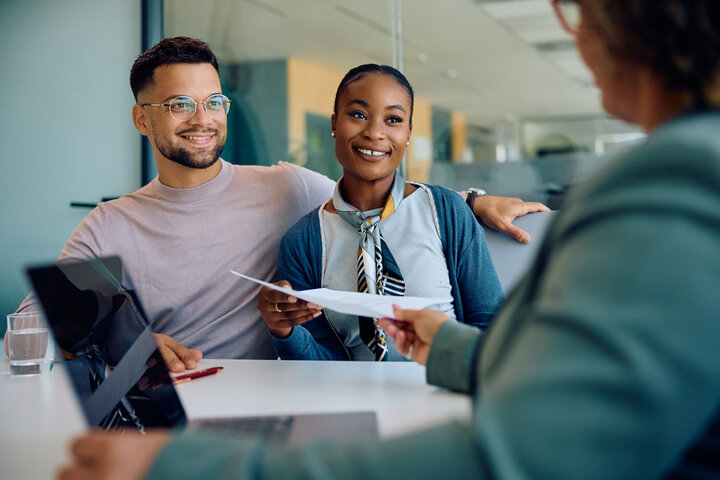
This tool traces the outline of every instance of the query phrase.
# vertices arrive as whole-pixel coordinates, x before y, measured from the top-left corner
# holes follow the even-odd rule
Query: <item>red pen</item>
[[[211,368],[183,374],[173,377],[173,382],[176,384],[202,377],[214,374],[222,371],[224,367],[211,367]]]

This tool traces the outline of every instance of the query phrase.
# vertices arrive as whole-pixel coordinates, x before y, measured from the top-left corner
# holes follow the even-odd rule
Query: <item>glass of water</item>
[[[28,375],[48,372],[52,369],[54,348],[44,316],[39,312],[29,312],[25,313],[14,313],[7,315],[7,323],[8,353],[10,364],[10,371],[12,375]]]

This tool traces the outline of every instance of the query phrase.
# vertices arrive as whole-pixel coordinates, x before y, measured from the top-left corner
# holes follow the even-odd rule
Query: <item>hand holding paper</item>
[[[300,291],[282,287],[230,270],[233,274],[267,287],[338,312],[351,315],[363,316],[373,318],[393,318],[392,304],[398,304],[401,308],[416,310],[443,303],[451,302],[452,298],[415,297],[409,296],[386,296],[355,292],[340,291],[322,288]]]

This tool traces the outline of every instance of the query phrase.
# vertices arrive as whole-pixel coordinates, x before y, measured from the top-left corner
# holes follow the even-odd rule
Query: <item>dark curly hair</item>
[[[338,101],[343,92],[347,89],[348,85],[359,80],[369,73],[380,73],[392,77],[402,87],[406,90],[410,98],[410,113],[409,124],[412,125],[412,118],[414,106],[414,91],[407,79],[400,71],[388,65],[368,64],[364,64],[350,69],[341,81],[337,89],[334,101],[333,112],[337,114]]]
[[[136,101],[140,92],[152,84],[155,69],[162,65],[177,63],[210,63],[219,72],[217,59],[207,43],[195,38],[180,36],[176,37],[163,39],[154,46],[141,54],[135,61],[131,69],[130,78],[131,88]]]
[[[708,88],[717,82],[720,71],[720,0],[592,0],[600,8],[607,41],[613,54],[629,61],[647,65],[660,75],[668,89],[694,92],[697,102],[704,103]]]

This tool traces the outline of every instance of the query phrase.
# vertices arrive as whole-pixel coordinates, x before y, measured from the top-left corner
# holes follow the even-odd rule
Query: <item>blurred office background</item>
[[[268,165],[284,160],[314,169],[337,180],[341,171],[334,158],[330,119],[335,88],[347,69],[369,62],[394,65],[405,73],[416,91],[413,137],[405,159],[406,176],[412,180],[441,184],[458,190],[477,185],[492,194],[518,196],[559,208],[567,192],[617,152],[644,137],[639,129],[603,115],[592,79],[573,48],[572,40],[557,24],[548,0],[450,0],[421,2],[414,0],[110,0],[99,2],[91,0],[0,0],[0,81],[4,99],[0,127],[2,234],[0,248],[0,313],[14,311],[29,288],[22,272],[25,265],[55,260],[69,234],[88,212],[90,207],[71,207],[71,201],[90,204],[135,190],[155,174],[151,158],[143,157],[143,142],[129,119],[133,99],[128,83],[130,65],[141,51],[144,39],[151,44],[162,36],[188,35],[207,40],[220,59],[223,89],[233,102],[229,118],[229,136],[223,158],[233,163]]]

